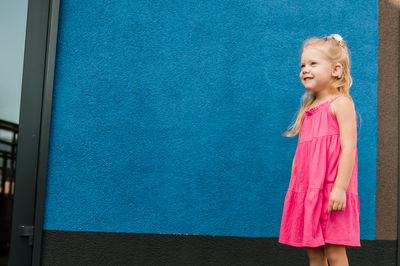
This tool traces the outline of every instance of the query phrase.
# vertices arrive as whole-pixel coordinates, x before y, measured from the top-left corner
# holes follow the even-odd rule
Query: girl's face
[[[330,83],[333,78],[333,66],[323,53],[316,49],[311,47],[305,49],[302,54],[300,66],[301,66],[300,78],[302,83],[307,90],[310,90],[315,92],[319,92],[325,89],[327,89]]]

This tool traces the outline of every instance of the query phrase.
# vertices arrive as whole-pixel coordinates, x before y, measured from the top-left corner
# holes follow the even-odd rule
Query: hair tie
[[[338,34],[331,34],[331,35],[323,37],[323,38],[326,42],[329,39],[336,39],[334,40],[338,41],[338,45],[342,47],[343,47],[344,43],[343,42],[343,38]]]

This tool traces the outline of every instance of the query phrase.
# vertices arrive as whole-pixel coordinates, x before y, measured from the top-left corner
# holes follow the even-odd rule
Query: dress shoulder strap
[[[332,102],[341,97],[345,97],[345,95],[341,94],[328,101],[329,103],[328,107]],[[355,118],[357,124],[357,115],[355,112]]]
[[[336,96],[330,100],[329,99],[329,103],[331,103],[336,100],[336,99],[340,97],[344,97],[345,96],[341,94],[337,96]]]

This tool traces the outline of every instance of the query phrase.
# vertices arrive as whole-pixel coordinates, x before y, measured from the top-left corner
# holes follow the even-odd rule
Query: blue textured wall
[[[280,135],[293,119],[304,89],[299,79],[299,52],[302,43],[307,37],[338,33],[348,42],[352,55],[354,85],[351,89],[362,122],[358,132],[360,217],[362,239],[374,239],[375,230],[377,53],[378,47],[378,1],[238,1],[80,1],[62,1],[57,52],[45,219],[44,229],[150,233],[193,234],[278,237],[284,198],[289,183],[292,161],[298,138],[285,138]]]

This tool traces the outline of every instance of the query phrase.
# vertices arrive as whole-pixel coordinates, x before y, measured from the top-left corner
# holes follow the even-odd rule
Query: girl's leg
[[[330,266],[348,266],[348,260],[346,252],[346,247],[343,245],[337,245],[326,243],[326,255],[328,259],[329,263]]]
[[[309,260],[309,265],[312,266],[328,266],[326,254],[325,256],[325,246],[321,246],[319,247],[307,247],[307,253]]]

